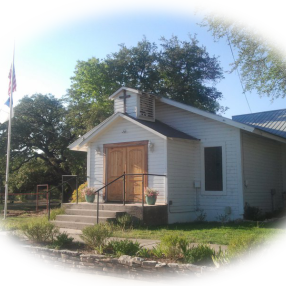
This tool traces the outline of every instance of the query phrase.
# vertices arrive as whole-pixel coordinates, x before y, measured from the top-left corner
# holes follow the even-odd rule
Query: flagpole
[[[13,57],[13,61],[11,71],[10,80],[11,84],[10,93],[10,110],[8,128],[8,133],[7,152],[6,172],[5,187],[5,194],[4,213],[4,220],[6,219],[7,215],[7,209],[8,193],[9,173],[10,154],[11,136],[11,123],[13,107],[13,90],[14,84],[13,80],[14,76],[14,59],[15,49],[15,45],[14,43]]]

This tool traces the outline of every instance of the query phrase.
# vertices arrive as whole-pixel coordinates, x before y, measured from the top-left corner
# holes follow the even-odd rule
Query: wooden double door
[[[147,173],[147,144],[138,143],[134,142],[129,145],[125,146],[120,145],[112,144],[112,146],[106,148],[106,171],[106,181],[108,184],[120,176],[125,172],[127,174],[140,174]],[[125,182],[125,200],[128,202],[142,202],[142,175],[127,175]],[[123,201],[123,178],[122,178],[107,187],[107,201],[111,202],[116,201]],[[144,175],[144,180],[148,179]],[[146,187],[145,180],[144,182]]]

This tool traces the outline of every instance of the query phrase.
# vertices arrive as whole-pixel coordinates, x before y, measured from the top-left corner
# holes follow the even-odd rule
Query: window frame
[[[201,191],[203,195],[210,195],[217,196],[226,195],[226,150],[224,141],[219,143],[206,143],[202,144],[201,149],[201,176],[202,180],[201,185]],[[214,190],[205,190],[205,148],[209,148],[207,147],[221,147],[222,151],[222,181],[223,187],[222,191]]]

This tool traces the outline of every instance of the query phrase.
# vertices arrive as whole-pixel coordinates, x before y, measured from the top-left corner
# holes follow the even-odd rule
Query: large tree
[[[224,39],[233,49],[235,53],[235,59],[231,64],[231,68],[230,73],[238,69],[240,71],[242,80],[244,84],[245,91],[249,91],[256,90],[260,96],[269,96],[272,100],[278,97],[284,98],[286,94],[286,61],[279,49],[272,44],[269,40],[265,39],[262,35],[255,32],[248,27],[228,19],[223,19],[213,15],[205,17],[201,25],[208,27],[215,40]]]
[[[128,48],[123,44],[119,45],[119,51],[111,54],[102,60],[92,58],[87,61],[79,61],[75,69],[75,75],[71,78],[72,83],[67,95],[70,105],[69,121],[71,125],[75,126],[75,132],[80,135],[99,123],[108,116],[112,114],[112,103],[108,100],[108,96],[122,86],[126,86],[166,97],[212,112],[217,112],[222,109],[217,101],[222,98],[222,94],[215,88],[215,84],[223,78],[222,70],[216,57],[210,57],[204,47],[200,47],[196,38],[190,37],[190,41],[181,41],[174,36],[170,39],[161,38],[159,47],[154,43],[149,42],[145,37],[134,47]]]
[[[25,96],[14,109],[14,117],[12,120],[12,125],[10,177],[10,188],[14,191],[27,191],[38,184],[45,183],[52,185],[60,184],[62,175],[79,174],[81,181],[85,181],[85,154],[68,151],[67,146],[76,139],[66,121],[68,110],[64,107],[62,102],[51,95],[36,94],[30,97]],[[3,163],[1,167],[2,178],[5,173],[5,160],[7,137],[7,123],[0,125],[0,145]]]

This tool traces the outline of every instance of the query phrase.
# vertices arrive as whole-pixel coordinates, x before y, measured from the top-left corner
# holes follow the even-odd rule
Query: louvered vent
[[[150,95],[143,94],[138,97],[140,97],[139,104],[139,111],[138,118],[147,120],[151,121],[155,121],[155,99],[154,97]]]

